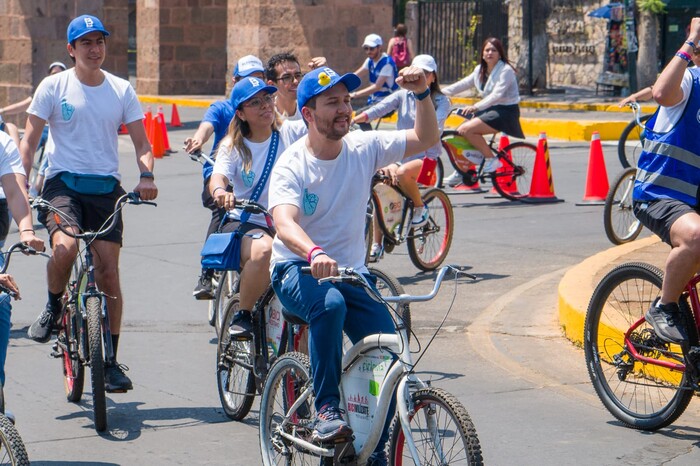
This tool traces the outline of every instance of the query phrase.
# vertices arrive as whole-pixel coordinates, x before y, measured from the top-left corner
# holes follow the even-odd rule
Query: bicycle
[[[384,426],[383,420],[387,418],[390,401],[395,395],[398,412],[393,420],[389,445],[389,464],[402,464],[411,460],[416,464],[483,464],[481,449],[475,427],[466,409],[456,397],[445,391],[420,380],[414,370],[422,355],[414,363],[408,341],[407,329],[400,317],[395,320],[396,334],[370,335],[359,341],[343,355],[340,387],[341,407],[347,414],[346,419],[355,434],[353,442],[331,445],[313,443],[310,439],[316,415],[309,358],[305,355],[293,352],[281,356],[272,366],[265,382],[260,409],[260,447],[264,465],[283,464],[320,464],[354,464],[363,465],[376,447]],[[351,269],[341,269],[336,277],[325,278],[318,281],[340,281],[361,286],[374,298],[381,302],[399,304],[431,300],[436,295],[447,272],[455,269],[448,266],[441,268],[431,294],[420,296],[380,297],[361,275]]]
[[[660,294],[663,272],[655,266],[643,263],[626,263],[613,268],[600,282],[594,292],[587,310],[584,333],[584,345],[587,368],[598,397],[611,414],[629,428],[652,431],[673,423],[685,410],[696,392],[700,392],[700,347],[698,341],[700,314],[700,300],[697,289],[700,279],[700,274],[693,277],[686,286],[679,302],[682,317],[689,335],[689,343],[682,345],[669,344],[658,338],[653,329],[645,320],[645,313]]]
[[[453,235],[454,223],[452,204],[445,192],[438,188],[431,188],[422,193],[424,207],[430,212],[428,223],[418,228],[412,228],[410,224],[413,216],[413,201],[401,191],[400,187],[387,184],[388,177],[377,172],[373,177],[370,201],[372,212],[383,235],[382,251],[376,260],[380,259],[384,252],[391,253],[397,245],[406,242],[411,261],[419,269],[425,271],[433,270],[440,266],[449,252]],[[368,216],[365,230],[369,248],[372,244],[374,223],[371,216]]]
[[[637,238],[643,229],[643,225],[635,216],[632,209],[632,198],[636,173],[636,168],[630,167],[620,172],[612,183],[605,200],[603,213],[604,227],[608,239],[614,244],[618,245],[630,242]]]
[[[28,466],[30,463],[24,443],[18,430],[16,429],[14,419],[6,415],[4,397],[4,386],[0,385],[0,464],[9,464],[15,466]],[[4,262],[0,270],[0,274],[6,273],[9,266],[10,258],[13,253],[21,251],[27,254],[40,254],[45,255],[22,243],[15,243],[3,254],[4,258]],[[4,292],[16,299],[17,294],[0,284],[0,292]]]
[[[116,225],[125,204],[144,204],[156,206],[155,202],[140,200],[138,193],[131,192],[123,195],[116,201],[113,214],[105,221],[98,231],[85,231],[78,233],[77,222],[39,196],[33,200],[32,207],[38,210],[44,209],[52,213],[58,227],[63,233],[83,243],[82,251],[78,254],[73,265],[73,270],[62,299],[62,315],[57,338],[52,348],[52,357],[62,360],[66,397],[69,402],[79,402],[82,397],[85,373],[84,368],[89,365],[91,372],[91,382],[93,397],[93,410],[95,430],[101,432],[107,429],[106,396],[104,369],[105,361],[110,361],[114,359],[108,312],[105,298],[110,298],[98,289],[95,279],[92,244],[97,239],[111,232]]]
[[[525,201],[529,195],[537,150],[535,145],[522,141],[512,143],[499,150],[495,144],[498,133],[494,133],[488,143],[490,150],[501,162],[501,168],[492,173],[483,172],[486,159],[479,153],[477,157],[478,165],[469,160],[469,156],[476,151],[467,140],[454,130],[447,130],[442,132],[441,141],[442,147],[455,171],[461,175],[465,185],[469,186],[490,180],[495,190],[506,199],[514,201]],[[469,115],[462,114],[456,107],[450,111],[468,120]],[[435,171],[445,172],[441,162],[438,158],[438,167]],[[442,178],[439,178],[439,187],[442,187]]]
[[[263,383],[274,360],[288,351],[300,351],[303,332],[301,328],[306,324],[298,320],[289,323],[282,317],[283,307],[270,284],[251,310],[253,325],[253,336],[251,340],[232,340],[229,336],[228,330],[239,307],[240,298],[237,290],[226,303],[224,317],[217,346],[217,385],[220,401],[225,414],[232,420],[242,420],[250,412],[256,393],[262,393]],[[370,269],[378,278],[378,287],[386,294],[399,296],[404,293],[403,288],[394,277],[376,269]],[[270,229],[274,234],[274,229],[270,215],[262,205],[246,200],[236,200],[235,206],[253,214],[264,214]],[[403,316],[410,325],[410,309],[405,305],[401,310]]]
[[[627,104],[631,109],[634,116],[632,121],[625,127],[620,136],[618,144],[618,155],[620,162],[624,168],[636,167],[636,163],[639,155],[642,151],[645,139],[645,123],[651,118],[652,114],[641,115],[641,109],[639,104],[635,102],[631,102]]]

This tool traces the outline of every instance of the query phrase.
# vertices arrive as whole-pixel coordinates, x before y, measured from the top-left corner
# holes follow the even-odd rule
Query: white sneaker
[[[450,175],[451,176],[445,177],[443,179],[443,184],[447,186],[453,187],[458,185],[462,183],[463,182],[463,178],[461,174],[459,172],[455,171],[455,172]]]
[[[496,157],[492,157],[488,159],[487,159],[484,165],[483,172],[486,173],[492,173],[497,171],[502,165],[501,161]]]
[[[383,248],[381,244],[377,243],[373,243],[370,250],[369,261],[371,263],[379,262],[378,261],[381,257],[383,254]]]
[[[469,161],[478,167],[482,162],[484,159],[484,155],[477,151],[464,151],[463,154]]]
[[[424,207],[416,207],[413,211],[413,215],[411,223],[411,228],[419,228],[423,226],[428,222],[429,218],[429,211]]]

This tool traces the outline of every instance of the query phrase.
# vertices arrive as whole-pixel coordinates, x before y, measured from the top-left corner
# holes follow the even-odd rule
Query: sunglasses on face
[[[269,94],[262,97],[257,97],[246,102],[242,104],[243,107],[250,108],[260,108],[264,104],[271,105],[273,102],[273,96]]]
[[[278,82],[282,81],[284,84],[288,85],[292,83],[295,79],[298,82],[300,82],[304,75],[300,72],[296,72],[298,73],[290,74],[285,74],[275,80]]]
[[[376,49],[377,47],[362,46],[364,47],[362,48],[366,51],[368,51]]]

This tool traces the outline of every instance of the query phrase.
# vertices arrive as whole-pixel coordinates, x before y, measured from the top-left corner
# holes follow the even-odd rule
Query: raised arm
[[[432,101],[430,95],[423,70],[417,67],[411,66],[401,70],[397,79],[397,84],[408,91],[413,92],[416,96],[416,115],[414,128],[406,131],[406,148],[404,158],[424,151],[438,143],[440,136],[435,109]]]
[[[681,87],[681,83],[685,72],[689,63],[683,56],[693,57],[694,49],[686,42],[691,40],[697,48],[700,37],[700,17],[694,17],[691,22],[690,31],[687,41],[683,43],[680,48],[678,53],[670,60],[669,64],[665,67],[653,87],[653,96],[655,101],[660,105],[668,107],[674,106],[683,100],[683,92]]]

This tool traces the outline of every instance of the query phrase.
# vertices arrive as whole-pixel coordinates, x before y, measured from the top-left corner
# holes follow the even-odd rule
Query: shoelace
[[[113,369],[118,371],[119,372],[123,375],[125,375],[125,371],[129,371],[129,367],[123,364],[115,364],[117,365],[108,366],[108,368],[113,368]]]
[[[335,407],[330,406],[324,408],[319,412],[318,417],[324,421],[328,421],[341,420],[343,415],[345,411]]]

